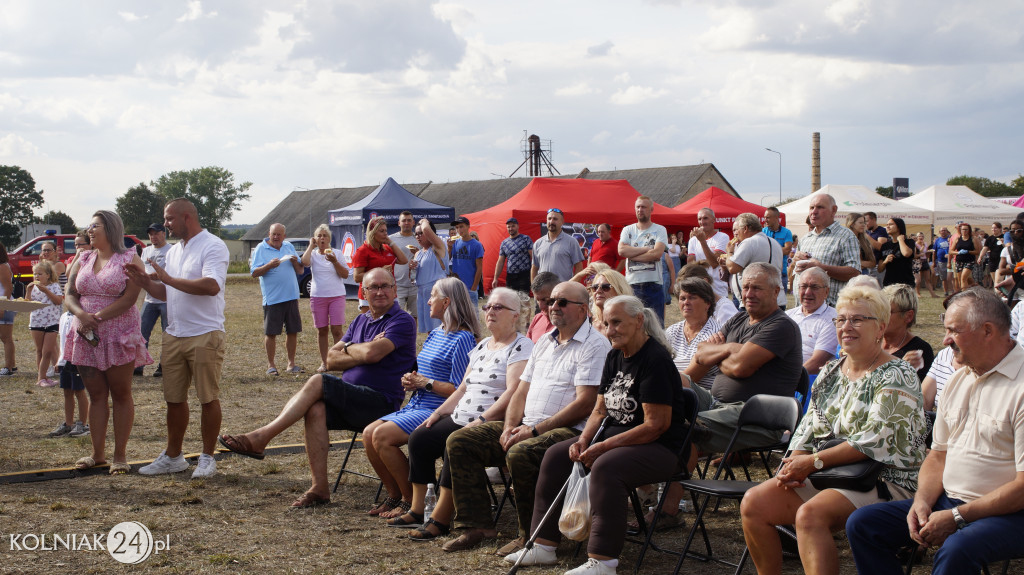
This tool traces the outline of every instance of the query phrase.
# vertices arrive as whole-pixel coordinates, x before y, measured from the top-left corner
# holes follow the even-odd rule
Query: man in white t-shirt
[[[402,309],[407,312],[415,318],[417,317],[417,288],[408,264],[396,264],[394,266],[394,273],[398,295],[397,300]],[[400,215],[398,220],[400,231],[390,235],[390,239],[404,252],[408,260],[412,261],[414,255],[408,246],[418,246],[418,242],[415,238],[413,229],[415,224],[413,213],[404,210]]]
[[[716,231],[715,226],[716,221],[714,212],[709,208],[702,208],[698,213],[698,219],[699,227],[691,231],[687,249],[687,263],[707,261],[714,291],[719,296],[728,297],[728,287],[723,278],[723,271],[720,267],[720,256],[726,252],[729,241],[729,236],[723,232]]]
[[[642,301],[645,307],[651,308],[658,316],[664,326],[665,295],[662,270],[664,253],[668,243],[667,231],[664,227],[651,221],[653,202],[648,196],[639,196],[635,202],[636,224],[630,224],[623,229],[618,246],[618,253],[620,257],[627,259],[625,276],[628,283],[632,286],[634,295]]]
[[[133,266],[126,266],[125,270],[131,280],[156,298],[166,300],[169,320],[162,351],[164,367],[163,389],[167,408],[168,439],[166,448],[154,462],[139,469],[141,475],[155,475],[185,471],[189,466],[182,453],[183,441],[189,421],[188,389],[194,379],[201,408],[201,430],[203,449],[192,478],[208,477],[216,473],[215,452],[222,416],[219,398],[219,383],[225,350],[224,311],[225,304],[224,285],[226,280],[229,252],[224,242],[201,227],[195,206],[187,199],[179,198],[168,203],[164,208],[165,227],[181,241],[173,246],[166,255],[166,267],[153,263],[157,280],[151,279],[143,270]]]
[[[732,274],[733,290],[734,294],[741,294],[742,276],[743,270],[752,263],[759,262],[766,263],[779,270],[780,282],[783,276],[782,271],[783,255],[781,246],[775,241],[761,233],[760,223],[756,215],[750,212],[737,215],[733,225],[733,244],[729,249],[725,265],[727,270]],[[776,298],[778,306],[784,311],[787,303],[785,291],[781,289]]]
[[[151,259],[163,268],[166,264],[165,257],[171,246],[167,243],[165,229],[161,223],[152,223],[147,230],[150,240],[150,245],[144,248],[141,257],[147,273],[152,279],[156,279],[155,268],[149,263]],[[156,320],[160,318],[162,331],[166,333],[168,323],[166,302],[158,299],[147,293],[144,299],[144,303],[141,312],[141,331],[148,349],[150,339]],[[162,367],[159,362],[152,376],[157,377],[162,377]],[[134,375],[143,375],[143,366],[134,368]]]

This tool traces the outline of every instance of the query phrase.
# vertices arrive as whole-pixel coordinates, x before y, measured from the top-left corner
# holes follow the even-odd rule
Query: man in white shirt
[[[635,211],[638,223],[626,226],[621,233],[618,248],[619,256],[627,259],[625,276],[627,281],[633,288],[633,294],[643,302],[645,307],[651,308],[658,316],[664,326],[665,301],[662,268],[665,264],[662,258],[668,243],[667,231],[664,227],[651,221],[653,202],[648,196],[639,196],[635,202]]]
[[[203,449],[192,478],[208,477],[216,473],[215,452],[222,416],[219,398],[219,383],[225,350],[224,311],[225,304],[224,289],[229,258],[228,249],[224,242],[201,227],[195,206],[187,199],[179,198],[168,203],[164,210],[164,227],[181,240],[167,252],[166,268],[152,261],[157,279],[152,279],[141,269],[129,264],[125,270],[130,279],[150,294],[167,302],[169,320],[162,351],[164,366],[163,390],[167,408],[168,439],[166,448],[154,462],[139,469],[141,475],[156,475],[184,471],[189,465],[182,453],[183,442],[189,420],[188,391],[193,379],[201,406],[201,430]]]
[[[397,300],[402,309],[414,317],[417,318],[417,289],[408,264],[396,264],[394,266],[394,273],[397,289]],[[418,248],[418,242],[414,235],[414,229],[415,221],[413,215],[410,211],[404,211],[400,214],[398,222],[400,231],[389,235],[394,244],[405,253],[407,259],[411,262],[414,255],[408,246],[412,245]]]
[[[167,243],[165,229],[161,223],[152,223],[147,230],[150,241],[150,245],[144,248],[141,257],[147,273],[152,279],[156,279],[155,268],[148,262],[152,260],[161,266],[165,266],[165,257],[171,246]],[[141,331],[148,349],[150,339],[156,320],[160,318],[162,331],[166,333],[168,320],[166,302],[155,298],[147,293],[144,299],[144,303],[141,312]],[[159,362],[152,376],[157,377],[162,377],[162,368]],[[134,368],[134,375],[143,375],[143,366]]]
[[[707,261],[714,291],[719,296],[728,297],[728,287],[723,278],[723,274],[720,268],[720,256],[726,252],[730,240],[728,235],[715,229],[716,218],[714,212],[709,208],[702,208],[698,213],[698,219],[699,227],[691,231],[687,249],[687,263]]]
[[[833,321],[837,316],[836,310],[827,304],[826,299],[829,287],[828,275],[819,268],[809,268],[801,274],[798,295],[800,306],[787,311],[787,315],[796,322],[800,329],[804,367],[813,380],[825,363],[834,358],[838,343],[837,333]]]

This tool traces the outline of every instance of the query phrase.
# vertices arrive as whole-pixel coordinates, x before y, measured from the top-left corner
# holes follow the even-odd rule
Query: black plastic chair
[[[706,546],[706,555],[694,555],[705,561],[713,561],[738,568],[737,573],[741,571],[747,554],[746,550],[738,563],[733,563],[717,558],[713,554],[703,521],[703,517],[712,498],[740,500],[747,491],[760,483],[751,481],[723,480],[719,479],[727,465],[723,465],[718,468],[713,479],[689,479],[681,482],[682,486],[692,494],[696,503],[696,516],[689,532],[675,569],[674,573],[678,574],[686,557],[690,552],[690,547],[698,530],[701,530]],[[755,395],[745,403],[740,413],[737,426],[729,442],[722,459],[726,462],[734,450],[735,442],[744,427],[755,426],[774,431],[794,431],[800,416],[800,404],[794,397],[763,395]]]

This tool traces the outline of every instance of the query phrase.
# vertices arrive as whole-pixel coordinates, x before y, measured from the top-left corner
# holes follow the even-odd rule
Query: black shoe
[[[152,375],[154,377],[161,377],[162,375],[162,365],[160,364],[159,363],[156,369]]]
[[[138,367],[134,368],[133,373],[134,376],[143,376],[144,374],[144,368],[140,366],[141,367]]]

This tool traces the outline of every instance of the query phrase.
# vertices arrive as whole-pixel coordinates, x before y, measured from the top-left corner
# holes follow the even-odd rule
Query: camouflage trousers
[[[499,442],[504,425],[502,421],[494,421],[456,431],[447,438],[447,452],[451,475],[453,500],[456,513],[453,526],[461,529],[490,528],[493,523],[486,468],[508,466],[516,499],[516,507],[520,536],[528,536],[532,518],[535,488],[544,454],[552,445],[579,435],[580,431],[570,428],[558,428],[515,444],[506,454]]]

